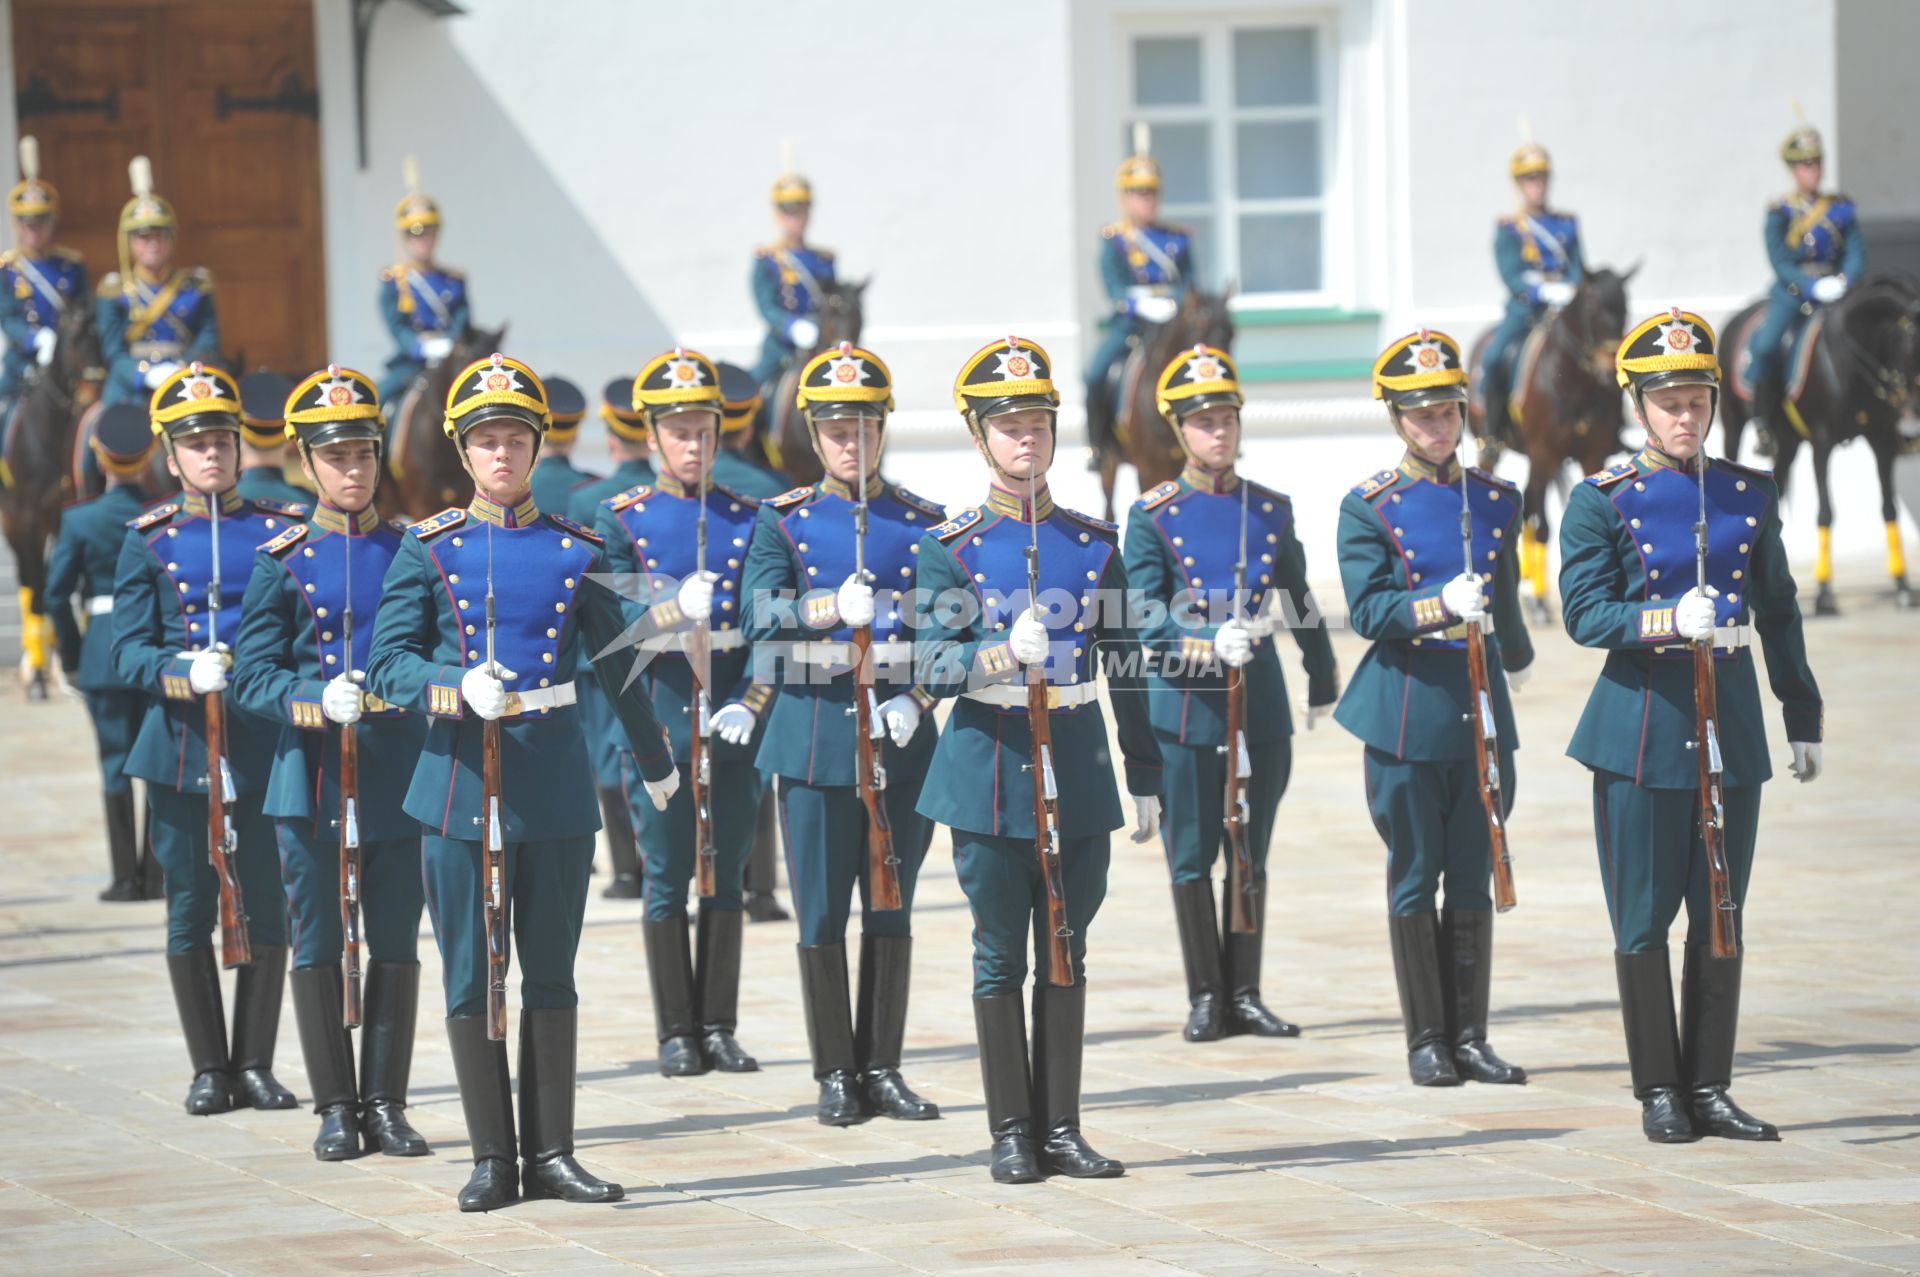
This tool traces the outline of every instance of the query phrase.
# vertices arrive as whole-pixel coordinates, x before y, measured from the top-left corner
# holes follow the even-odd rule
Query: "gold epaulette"
[[[277,557],[306,537],[309,527],[306,523],[296,523],[259,547],[260,551]]]
[[[407,526],[406,531],[418,539],[425,540],[463,521],[467,512],[461,507],[450,507],[435,515]]]
[[[1353,494],[1364,498],[1368,498],[1393,485],[1401,475],[1397,469],[1392,469],[1378,472],[1352,489]]]
[[[311,507],[305,504],[289,502],[267,498],[252,498],[249,503],[257,509],[267,513],[293,519],[303,519],[311,512]]]
[[[572,535],[577,536],[595,545],[604,545],[604,538],[592,530],[564,516],[548,513],[546,518],[562,530]]]
[[[168,502],[156,506],[128,521],[126,526],[135,531],[143,531],[171,517],[179,512],[181,506],[176,502]]]
[[[1636,473],[1636,468],[1632,461],[1624,461],[1587,477],[1584,481],[1597,487],[1603,487],[1629,477]]]
[[[1167,480],[1137,498],[1136,507],[1144,511],[1151,511],[1166,503],[1179,494],[1182,485],[1176,480]]]
[[[769,505],[779,510],[787,510],[803,503],[815,495],[815,489],[810,486],[799,486],[767,499],[763,504]]]
[[[650,495],[652,490],[650,485],[641,484],[606,499],[601,503],[607,508],[617,513],[626,510]]]
[[[930,529],[929,534],[942,542],[951,541],[980,522],[982,516],[979,508],[975,506],[942,524]]]

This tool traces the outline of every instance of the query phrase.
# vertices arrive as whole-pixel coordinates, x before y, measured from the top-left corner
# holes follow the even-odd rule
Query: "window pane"
[[[1162,168],[1163,202],[1211,204],[1214,199],[1210,163],[1210,125],[1203,123],[1157,124],[1151,128],[1150,142],[1152,154]],[[1133,142],[1130,126],[1123,139],[1124,153],[1131,154]]]
[[[1316,31],[1311,28],[1271,28],[1234,31],[1233,36],[1234,72],[1234,101],[1240,107],[1312,105],[1317,102]]]
[[[1135,99],[1136,105],[1198,105],[1201,101],[1201,50],[1199,37],[1142,37],[1133,42]]]
[[[1247,293],[1313,291],[1322,287],[1321,258],[1321,218],[1318,213],[1250,214],[1240,217],[1240,287]]]
[[[1319,124],[1315,121],[1247,122],[1236,126],[1237,193],[1244,199],[1287,198],[1312,198],[1321,195],[1319,151]]]

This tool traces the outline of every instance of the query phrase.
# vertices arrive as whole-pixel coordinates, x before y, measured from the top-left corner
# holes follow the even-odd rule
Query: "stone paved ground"
[[[631,1187],[626,1203],[601,1209],[541,1203],[474,1217],[453,1209],[466,1161],[462,1127],[438,1016],[423,1012],[413,1114],[435,1156],[320,1165],[307,1152],[315,1122],[306,1112],[184,1117],[185,1063],[161,961],[161,906],[96,904],[104,864],[90,751],[78,705],[26,706],[10,685],[0,696],[0,1237],[9,1271],[80,1273],[512,1272],[855,1273],[908,1270],[1111,1272],[1125,1265],[1208,1273],[1471,1271],[1478,1273],[1920,1270],[1920,1018],[1914,995],[1920,688],[1910,669],[1916,619],[1857,593],[1845,618],[1809,628],[1813,659],[1827,690],[1830,776],[1809,789],[1776,780],[1765,802],[1737,1095],[1784,1128],[1783,1144],[1653,1147],[1640,1138],[1627,1080],[1582,772],[1559,754],[1599,659],[1547,634],[1538,677],[1517,700],[1525,748],[1514,832],[1522,907],[1501,922],[1493,1040],[1535,1078],[1529,1087],[1420,1091],[1407,1086],[1381,907],[1381,849],[1362,816],[1357,745],[1335,728],[1301,739],[1276,857],[1269,999],[1308,1028],[1301,1040],[1188,1046],[1177,1036],[1184,999],[1158,850],[1119,843],[1113,888],[1094,931],[1085,1124],[1099,1147],[1128,1161],[1123,1180],[1003,1188],[988,1181],[967,991],[967,915],[941,839],[923,881],[909,1075],[947,1120],[829,1130],[814,1124],[789,925],[751,927],[741,1035],[766,1066],[756,1075],[666,1081],[654,1072],[636,905],[592,900],[580,962],[584,1007],[579,1129],[583,1160]],[[281,1078],[305,1090],[290,1013],[281,1031]]]

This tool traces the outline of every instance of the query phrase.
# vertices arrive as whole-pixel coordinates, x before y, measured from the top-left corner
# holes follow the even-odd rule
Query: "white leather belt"
[[[1169,297],[1174,294],[1171,285],[1131,285],[1126,290],[1127,296],[1132,299],[1138,299],[1150,297]]]
[[[509,717],[572,705],[577,702],[577,690],[575,682],[570,681],[552,686],[508,693],[505,716]]]
[[[1732,650],[1749,646],[1752,641],[1752,626],[1747,624],[1717,626],[1714,632],[1714,647]]]
[[[85,603],[87,613],[92,616],[104,615],[113,612],[114,596],[110,595],[90,596]]]
[[[850,641],[817,640],[790,643],[781,650],[791,659],[805,664],[827,666],[851,666],[855,663],[854,646]],[[912,658],[912,644],[896,640],[873,643],[868,651],[876,665],[892,665],[910,662]]]
[[[655,635],[640,642],[639,647],[645,651],[685,653],[686,632],[676,631],[671,633]],[[745,644],[744,633],[739,630],[710,631],[709,638],[709,651],[721,652],[739,649]]]
[[[1023,682],[991,685],[962,693],[965,698],[1000,707],[1025,708],[1028,704],[1028,686]],[[1086,684],[1046,685],[1049,709],[1078,706],[1097,699],[1097,686],[1087,682]]]

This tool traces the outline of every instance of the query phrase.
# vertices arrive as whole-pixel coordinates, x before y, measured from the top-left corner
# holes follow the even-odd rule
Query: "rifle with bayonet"
[[[1246,670],[1229,668],[1226,672],[1226,742],[1221,748],[1225,756],[1224,828],[1228,844],[1228,925],[1231,932],[1247,934],[1258,930],[1252,905],[1256,888],[1248,836],[1249,816],[1248,786],[1252,771],[1246,736]],[[1234,619],[1244,619],[1242,602],[1247,582],[1248,485],[1243,476],[1239,481],[1240,495],[1239,545],[1234,571],[1232,608]]]
[[[339,826],[339,896],[343,937],[344,1027],[357,1028],[362,1020],[362,983],[360,921],[361,848],[358,821],[358,776],[357,727],[349,723],[340,725]],[[345,601],[342,612],[342,663],[350,681],[354,671],[352,574],[352,537],[340,538],[344,555]]]
[[[1470,705],[1465,717],[1472,727],[1477,785],[1488,829],[1496,912],[1505,912],[1515,907],[1517,900],[1511,853],[1508,844],[1501,779],[1498,728],[1491,701],[1489,668],[1486,654],[1484,618],[1465,622]],[[1470,482],[1464,462],[1460,460],[1461,505],[1460,524],[1465,574],[1475,576],[1470,499]]]
[[[854,702],[849,711],[856,717],[856,784],[867,815],[870,907],[877,911],[892,911],[904,907],[890,818],[885,803],[887,777],[880,743],[885,734],[875,690],[875,672],[871,656],[872,628],[870,623],[852,627],[852,652],[854,663]],[[856,420],[859,436],[857,444],[859,497],[855,507],[855,578],[863,583],[868,582],[863,549],[869,521],[865,442],[866,420]]]
[[[1026,768],[1031,772],[1034,786],[1035,848],[1046,894],[1046,925],[1048,944],[1048,979],[1051,984],[1064,987],[1074,985],[1069,941],[1073,931],[1068,924],[1061,857],[1057,791],[1050,726],[1049,691],[1043,663],[1026,666],[1028,720],[1033,754]],[[1035,477],[1031,472],[1028,478],[1028,510],[1030,538],[1026,553],[1029,609],[1038,617],[1040,604],[1038,532]]]
[[[710,681],[711,677],[710,616],[694,620],[686,639],[686,650],[692,677],[693,720],[690,744],[690,795],[694,810],[695,840],[695,883],[700,899],[712,898],[717,892],[717,849],[714,836],[712,808],[712,762]],[[705,580],[708,543],[708,485],[713,456],[704,454],[697,488],[698,506],[696,516],[696,577]]]
[[[1740,954],[1734,926],[1735,908],[1724,844],[1723,766],[1717,731],[1717,695],[1714,637],[1712,633],[1691,643],[1694,670],[1695,736],[1690,745],[1696,752],[1698,787],[1698,823],[1708,870],[1710,898],[1712,902],[1711,953],[1714,958],[1733,958]],[[1693,528],[1696,544],[1696,588],[1702,597],[1710,597],[1706,576],[1708,541],[1706,488],[1707,458],[1704,447],[1697,456],[1698,518]]]
[[[214,690],[203,695],[207,760],[209,857],[217,878],[223,965],[229,969],[252,962],[246,910],[237,867],[237,837],[233,825],[233,808],[237,795],[227,756],[224,693]],[[221,495],[209,496],[212,563],[207,605],[210,648],[220,652],[219,620],[222,608],[222,577],[220,551]]]
[[[508,956],[508,907],[504,879],[504,846],[501,811],[503,795],[501,757],[501,722],[497,719],[483,719],[482,763],[485,884],[483,910],[487,958],[487,1035],[490,1041],[504,1041],[506,1034],[506,996]],[[487,525],[487,574],[485,604],[485,649],[487,668],[498,678],[500,669],[495,659],[496,614],[492,548],[492,524]]]

